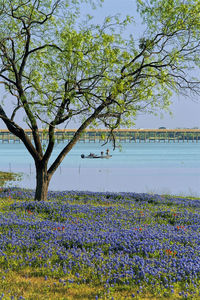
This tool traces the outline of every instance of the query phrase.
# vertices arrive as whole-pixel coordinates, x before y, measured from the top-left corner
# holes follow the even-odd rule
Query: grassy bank
[[[112,193],[50,192],[48,202],[32,202],[33,191],[14,189],[5,189],[0,194],[0,276],[1,280],[0,299],[130,299],[200,299],[200,199],[143,194],[127,193],[116,194]]]
[[[22,175],[20,174],[9,172],[4,172],[0,171],[0,188],[3,188],[7,183],[11,182],[20,181],[22,177]]]

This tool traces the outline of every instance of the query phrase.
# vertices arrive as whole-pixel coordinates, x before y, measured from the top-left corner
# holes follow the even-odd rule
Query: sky
[[[200,97],[195,99],[191,96],[186,97],[174,95],[172,99],[172,103],[169,109],[172,113],[172,117],[168,112],[162,112],[158,116],[148,115],[149,114],[138,115],[135,124],[135,128],[158,128],[162,126],[169,128],[187,128],[200,127]],[[83,12],[88,13],[94,15],[94,19],[97,23],[101,22],[107,15],[112,16],[116,14],[120,13],[122,17],[128,15],[134,16],[135,20],[135,25],[129,26],[127,34],[131,33],[138,38],[142,35],[144,28],[141,22],[140,16],[137,13],[135,0],[104,0],[103,6],[94,10],[90,9],[87,5],[83,5]],[[0,88],[0,101],[3,96],[3,90],[4,89]],[[5,128],[5,126],[0,119],[0,128]],[[20,115],[18,119],[20,123]]]

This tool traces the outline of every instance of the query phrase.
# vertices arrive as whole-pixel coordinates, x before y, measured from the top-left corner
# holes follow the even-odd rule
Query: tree
[[[90,16],[79,24],[79,14],[81,7],[78,0],[69,1],[57,0],[0,0],[0,83],[5,87],[7,92],[14,97],[15,101],[11,115],[7,114],[7,109],[10,105],[7,98],[0,106],[0,117],[6,125],[10,132],[20,138],[35,161],[36,173],[36,185],[35,200],[43,200],[47,198],[48,185],[52,176],[62,161],[79,139],[84,130],[89,126],[99,126],[103,125],[110,129],[110,137],[114,139],[114,130],[120,126],[131,126],[138,111],[143,110],[148,112],[157,109],[169,107],[172,92],[198,92],[199,82],[192,77],[191,68],[198,67],[200,46],[199,39],[200,5],[199,1],[172,0],[168,1],[161,0],[145,1],[138,0],[138,9],[148,29],[144,33],[139,42],[135,41],[133,34],[127,39],[122,38],[122,32],[128,24],[133,24],[133,19],[129,17],[122,21],[117,17],[109,17],[100,25],[93,25]],[[74,120],[78,120],[80,125],[72,138],[66,145],[52,164],[48,165],[55,143],[55,128],[61,124],[65,125]],[[25,132],[22,125],[16,123],[16,115],[22,111],[26,114],[24,121],[32,129],[33,143]],[[44,149],[39,134],[39,125],[47,131],[48,139],[47,145]]]

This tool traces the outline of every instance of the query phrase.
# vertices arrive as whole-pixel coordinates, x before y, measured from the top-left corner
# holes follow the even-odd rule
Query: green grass
[[[35,300],[35,299],[42,300],[59,300],[90,299],[94,299],[98,293],[100,299],[106,299],[126,300],[133,299],[132,295],[134,292],[135,296],[134,299],[169,299],[171,300],[182,299],[178,294],[180,290],[180,286],[177,286],[173,295],[166,292],[165,296],[155,296],[154,293],[151,293],[152,288],[147,286],[145,291],[144,289],[142,296],[137,295],[137,286],[135,289],[131,286],[115,286],[114,288],[110,287],[109,291],[102,285],[83,283],[79,284],[75,283],[68,283],[64,286],[60,283],[58,279],[54,278],[49,278],[45,280],[44,276],[40,276],[36,274],[33,270],[24,270],[16,272],[9,272],[8,274],[2,273],[5,276],[2,276],[1,283],[0,292],[5,294],[4,300],[11,299],[11,295],[18,299],[22,294],[24,299]],[[158,286],[154,288],[157,289],[157,293],[159,293],[160,287]],[[193,297],[192,299],[199,299],[197,296],[197,298]]]
[[[109,291],[102,285],[98,285],[89,283],[68,283],[64,286],[58,279],[49,277],[45,281],[44,276],[41,276],[32,270],[27,269],[16,272],[13,271],[6,274],[0,271],[0,275],[4,274],[1,280],[0,292],[6,295],[0,299],[7,300],[11,300],[11,295],[15,297],[14,299],[19,299],[22,294],[24,299],[35,300],[79,300],[87,299],[92,300],[95,298],[98,293],[100,299],[108,300],[113,299],[117,300],[144,299],[160,300],[167,299],[173,300],[186,298],[179,296],[179,291],[181,291],[180,285],[176,285],[173,295],[166,290],[162,291],[159,285],[154,287],[154,293],[152,293],[152,287],[147,286],[143,291],[142,296],[136,294],[138,287],[128,286],[121,286],[119,285],[109,289]],[[187,299],[199,300],[199,296],[189,297]],[[133,292],[135,295],[134,299],[132,296]],[[164,291],[166,295],[162,295]],[[154,295],[156,291],[157,295]]]

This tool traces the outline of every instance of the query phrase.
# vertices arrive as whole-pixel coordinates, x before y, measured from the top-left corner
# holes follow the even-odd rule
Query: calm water
[[[102,148],[100,143],[78,143],[65,159],[54,175],[50,184],[50,189],[55,190],[88,190],[92,191],[141,192],[163,193],[200,196],[200,143],[182,143],[172,143],[157,142],[155,143],[122,143],[122,151],[118,147],[114,152],[111,145],[107,145]],[[35,173],[33,160],[22,144],[5,144],[0,144],[0,169],[5,171],[22,172],[24,173],[23,181],[18,186],[35,188]],[[92,152],[99,154],[103,149],[104,153],[108,147],[112,155],[112,159],[81,159],[81,153],[88,154]],[[57,144],[51,162],[62,148],[64,144]]]

